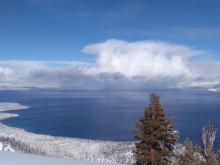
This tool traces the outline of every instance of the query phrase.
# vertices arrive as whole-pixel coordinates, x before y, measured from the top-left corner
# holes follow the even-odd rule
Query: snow
[[[15,150],[10,146],[12,145],[3,144],[5,143],[0,142],[0,151],[7,151],[14,152]]]
[[[8,165],[115,165],[117,164],[98,163],[94,162],[74,160],[67,160],[56,158],[47,157],[31,155],[29,154],[14,153],[6,152],[0,152],[0,160],[1,164]],[[120,165],[118,163],[117,165]]]
[[[211,88],[207,90],[210,92],[220,92],[220,89]]]
[[[74,138],[56,137],[47,135],[41,135],[28,132],[22,129],[15,128],[6,126],[0,122],[0,141],[4,141],[0,145],[7,145],[4,148],[12,148],[12,150],[28,153],[64,158],[68,159],[70,158],[76,160],[84,160],[95,161],[99,162],[112,163],[131,164],[134,162],[132,154],[132,151],[134,147],[134,144],[130,142],[122,142],[102,141],[90,140]],[[11,113],[8,113],[8,111],[13,110],[28,109],[28,107],[17,103],[0,103],[0,120],[12,117],[16,117],[19,115]],[[3,112],[7,110],[7,113]],[[2,148],[2,150],[7,150]]]
[[[7,103],[0,103],[0,112],[14,110],[28,109],[28,106],[25,106],[18,103],[9,103],[5,102]]]

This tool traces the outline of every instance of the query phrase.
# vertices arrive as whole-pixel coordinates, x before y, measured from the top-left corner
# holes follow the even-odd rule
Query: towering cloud
[[[220,74],[216,72],[211,72],[214,70],[220,69],[220,61],[202,61],[197,58],[211,53],[206,51],[196,50],[186,46],[157,41],[146,41],[130,42],[112,39],[101,43],[97,43],[88,45],[83,48],[82,52],[96,56],[96,60],[94,63],[80,62],[71,61],[73,62],[61,61],[57,62],[51,61],[47,62],[43,61],[0,61],[0,82],[13,84],[16,83],[20,86],[49,87],[58,87],[80,89],[104,89],[108,88],[113,89],[134,89],[147,88],[190,87],[198,87],[213,88],[219,85]]]
[[[133,42],[129,43],[125,41],[115,40],[109,40],[103,43],[93,44],[86,46],[82,51],[89,54],[93,54],[97,56],[97,62],[96,64],[100,72],[104,72],[111,73],[118,72],[128,77],[143,76],[153,78],[156,76],[166,77],[168,76],[172,77],[183,76],[190,76],[191,74],[187,65],[188,59],[193,56],[204,55],[207,52],[194,50],[187,47],[168,43],[163,42],[147,41]]]

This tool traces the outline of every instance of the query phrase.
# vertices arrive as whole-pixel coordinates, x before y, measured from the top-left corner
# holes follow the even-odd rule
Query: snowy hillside
[[[0,152],[0,161],[1,165],[118,165],[120,164],[115,164],[99,163],[87,161],[86,161],[66,160],[57,158],[53,158],[49,157],[38,156],[26,154],[17,153],[5,152]]]

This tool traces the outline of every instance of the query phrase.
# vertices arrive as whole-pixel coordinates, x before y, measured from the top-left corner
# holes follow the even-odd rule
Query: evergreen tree
[[[134,136],[137,141],[135,145],[134,154],[136,160],[136,164],[139,165],[165,165],[170,164],[170,158],[175,155],[174,154],[173,152],[175,143],[177,142],[177,135],[174,131],[174,129],[171,124],[164,112],[164,106],[160,103],[159,98],[156,94],[151,94],[149,107],[145,108],[144,115],[144,117],[139,120],[136,124],[138,131],[136,131]]]

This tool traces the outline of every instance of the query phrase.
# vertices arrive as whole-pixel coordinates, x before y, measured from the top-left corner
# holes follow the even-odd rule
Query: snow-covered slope
[[[8,152],[0,152],[0,164],[3,165],[115,165],[117,164],[98,163],[89,161],[83,161],[71,160],[67,160],[56,158],[47,157],[31,155],[27,154],[16,153]],[[118,163],[117,165],[120,165]]]

